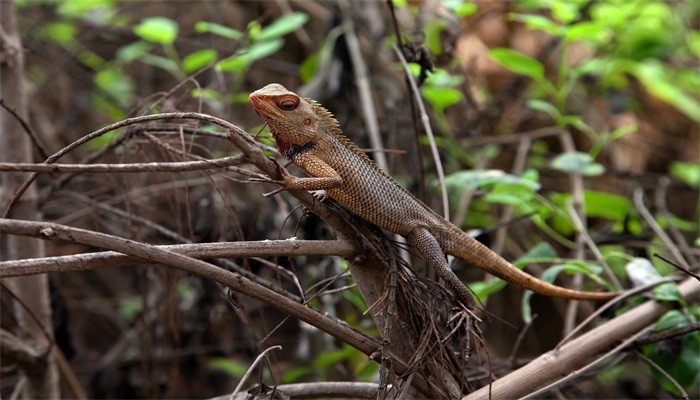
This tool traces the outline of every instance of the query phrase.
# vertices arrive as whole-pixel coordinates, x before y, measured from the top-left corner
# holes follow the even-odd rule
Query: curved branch
[[[38,237],[47,240],[54,240],[58,239],[108,249],[169,266],[201,276],[227,286],[236,291],[290,314],[303,321],[308,323],[363,352],[369,356],[380,350],[380,343],[375,339],[346,325],[260,285],[257,284],[237,273],[231,272],[202,261],[178,253],[128,239],[53,223],[16,220],[0,218],[0,233],[17,235]],[[420,391],[426,394],[432,393],[430,385],[423,377],[416,376],[413,383]],[[392,356],[392,364],[399,375],[409,370],[405,361]]]

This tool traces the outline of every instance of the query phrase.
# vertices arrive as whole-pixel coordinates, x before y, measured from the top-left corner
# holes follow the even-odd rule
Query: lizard
[[[268,197],[286,190],[322,191],[355,214],[387,231],[403,236],[463,304],[469,306],[474,304],[472,294],[453,272],[446,260],[445,253],[459,258],[471,265],[513,284],[543,295],[582,300],[608,300],[618,295],[613,292],[584,292],[552,285],[517,268],[487,247],[435,212],[400,185],[345,136],[333,114],[313,100],[302,98],[279,84],[273,83],[249,94],[249,103],[268,125],[280,154],[304,171],[309,177],[295,177],[276,164],[282,179],[258,178],[252,180],[277,184],[279,188],[264,195]]]

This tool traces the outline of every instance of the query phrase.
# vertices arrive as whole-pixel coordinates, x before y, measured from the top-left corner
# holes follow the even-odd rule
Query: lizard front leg
[[[312,177],[302,178],[292,176],[273,159],[272,160],[275,164],[278,172],[282,179],[277,180],[266,178],[255,178],[249,179],[253,181],[279,184],[281,187],[271,192],[264,194],[265,197],[269,197],[286,190],[306,190],[310,191],[331,189],[341,187],[343,180],[334,169],[318,158],[308,153],[301,153],[292,159],[293,163],[303,169],[303,170]]]

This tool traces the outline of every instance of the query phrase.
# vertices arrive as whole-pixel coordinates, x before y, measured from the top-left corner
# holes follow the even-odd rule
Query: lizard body
[[[256,111],[268,124],[280,153],[306,172],[310,177],[300,178],[289,175],[284,169],[280,169],[282,180],[261,180],[282,185],[278,189],[266,195],[273,195],[284,190],[323,190],[342,205],[359,216],[386,230],[403,236],[420,254],[465,306],[473,303],[471,294],[450,268],[445,258],[445,254],[453,255],[480,269],[521,287],[548,296],[575,299],[604,300],[615,297],[617,293],[582,292],[556,286],[540,280],[520,270],[451,223],[443,218],[401,186],[387,173],[380,168],[344,135],[333,115],[315,101],[302,98],[278,84],[271,84],[252,93],[249,98],[250,103]]]

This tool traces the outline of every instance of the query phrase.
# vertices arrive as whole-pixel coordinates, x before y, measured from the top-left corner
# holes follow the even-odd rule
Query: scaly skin
[[[421,255],[465,305],[473,305],[472,295],[449,267],[444,255],[449,254],[459,258],[472,265],[516,285],[547,296],[589,300],[605,300],[615,297],[617,293],[582,292],[551,285],[520,270],[440,216],[398,184],[395,180],[373,162],[343,134],[332,114],[313,100],[303,99],[279,84],[271,84],[252,93],[249,97],[249,102],[260,116],[267,122],[276,142],[279,152],[308,174],[309,178],[300,178],[289,175],[281,169],[283,180],[262,180],[282,185],[268,196],[284,190],[322,190],[352,212],[384,229],[403,236]]]

